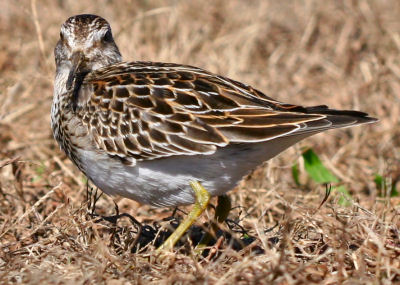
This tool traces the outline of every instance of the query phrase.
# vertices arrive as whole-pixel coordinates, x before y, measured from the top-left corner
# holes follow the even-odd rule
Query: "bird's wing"
[[[333,121],[326,118],[332,116],[327,110],[333,111],[324,106],[305,108],[300,106],[281,103],[270,98],[249,86],[208,72],[195,67],[171,64],[144,62],[118,63],[92,72],[85,77],[78,94],[76,111],[88,128],[97,146],[111,155],[139,160],[146,160],[178,155],[213,154],[217,148],[233,143],[246,143],[267,141],[279,137],[307,132],[315,132],[333,127]],[[339,118],[338,123],[342,126],[358,123],[353,117],[366,117],[364,113],[352,111],[347,116],[333,115]]]

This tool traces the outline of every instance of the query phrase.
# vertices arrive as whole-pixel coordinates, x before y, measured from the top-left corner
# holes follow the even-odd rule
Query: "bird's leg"
[[[226,219],[228,216],[231,209],[231,203],[230,198],[226,195],[220,195],[222,196],[218,196],[218,203],[215,212],[214,220],[218,222],[216,223],[212,220],[211,227],[212,232],[206,232],[199,243],[196,247],[195,252],[200,255],[207,246],[212,238],[216,236],[216,234],[219,229],[219,227],[217,223],[223,223]]]
[[[89,184],[89,180],[87,180],[86,185],[86,194],[87,210],[89,215],[93,217],[98,216],[95,212],[96,212],[96,204],[103,194],[103,192],[102,192],[98,195],[97,196],[98,189],[96,186],[95,191],[93,194],[93,189]]]
[[[158,252],[162,250],[166,250],[168,251],[172,250],[177,241],[181,238],[188,229],[206,209],[210,199],[210,194],[199,182],[195,181],[191,181],[190,184],[195,193],[195,200],[196,198],[195,204],[193,208],[189,213],[187,217],[182,221],[178,227],[168,238],[157,250]]]
[[[218,196],[218,203],[215,212],[215,220],[219,223],[223,223],[227,218],[231,209],[231,202],[230,198],[226,195],[220,195],[222,196]]]

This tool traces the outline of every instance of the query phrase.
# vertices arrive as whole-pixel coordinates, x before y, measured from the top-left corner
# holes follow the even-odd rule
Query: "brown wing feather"
[[[321,129],[330,127],[332,122],[324,119],[330,114],[318,114],[300,106],[280,103],[247,85],[209,73],[196,67],[169,64],[142,62],[121,63],[95,71],[87,75],[80,91],[77,112],[83,117],[83,121],[88,127],[97,146],[110,154],[144,160],[177,155],[211,154],[218,148],[231,143],[254,142],[265,141],[307,128],[307,124]]]

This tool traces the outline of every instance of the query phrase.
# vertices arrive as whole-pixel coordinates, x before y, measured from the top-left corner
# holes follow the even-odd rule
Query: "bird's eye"
[[[113,40],[112,34],[110,30],[108,30],[105,34],[102,39],[104,42],[112,42]]]

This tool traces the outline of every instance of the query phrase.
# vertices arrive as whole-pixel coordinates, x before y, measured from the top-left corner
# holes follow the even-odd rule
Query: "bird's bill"
[[[72,87],[74,80],[77,74],[83,71],[86,65],[86,62],[85,57],[82,51],[76,51],[78,52],[74,52],[71,58],[72,66],[72,67],[69,73],[67,81],[66,86],[68,90]]]

